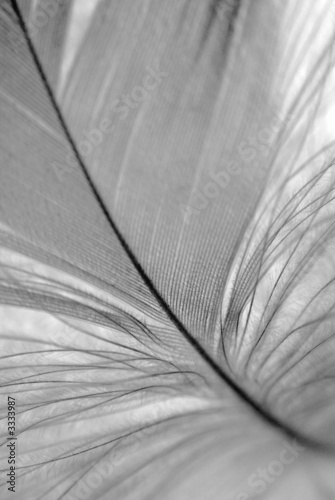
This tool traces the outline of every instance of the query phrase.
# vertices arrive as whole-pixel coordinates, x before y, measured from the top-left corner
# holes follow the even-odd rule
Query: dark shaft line
[[[35,64],[57,116],[58,120],[88,183],[103,213],[125,252],[143,281],[158,303],[175,326],[196,351],[207,363],[218,376],[246,403],[253,409],[255,413],[267,423],[278,429],[292,439],[296,439],[303,444],[312,449],[318,450],[322,452],[334,452],[333,448],[329,449],[329,447],[301,434],[280,421],[256,402],[232,379],[223,370],[212,358],[207,352],[189,332],[182,322],[175,314],[165,300],[160,294],[133,252],[120,230],[107,209],[103,200],[99,193],[77,148],[60,109],[38,56],[31,40],[26,24],[16,0],[10,0],[13,9],[17,16],[19,24]]]

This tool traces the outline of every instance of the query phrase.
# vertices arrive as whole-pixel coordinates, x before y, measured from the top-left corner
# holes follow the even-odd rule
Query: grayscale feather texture
[[[7,395],[16,396],[19,449],[17,500],[126,499],[249,499],[254,492],[248,478],[280,454],[295,432],[321,446],[306,448],[275,480],[259,490],[258,498],[277,500],[296,498],[311,500],[334,498],[334,434],[334,223],[333,46],[335,8],[330,0],[300,2],[267,0],[230,2],[175,0],[17,1],[18,7],[38,59],[81,158],[105,206],[134,255],[168,308],[157,300],[102,211],[63,128],[15,11],[15,2],[2,0],[0,6],[0,190],[1,444],[1,471],[6,470]],[[275,428],[233,389],[235,383],[265,415],[274,415],[284,428]],[[171,317],[178,319],[196,343],[191,343]],[[208,360],[212,360],[233,384],[220,377]],[[3,498],[13,498],[2,481]]]

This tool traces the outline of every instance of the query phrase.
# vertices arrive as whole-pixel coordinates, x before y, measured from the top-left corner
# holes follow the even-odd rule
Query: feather
[[[335,486],[324,481],[319,488],[319,463],[333,462],[332,360],[333,266],[324,258],[330,255],[333,235],[333,138],[323,130],[330,107],[333,24],[324,18],[331,1],[307,2],[298,18],[294,2],[216,2],[92,1],[36,0],[27,8],[26,1],[2,1],[0,11],[1,193],[0,245],[1,361],[1,409],[6,418],[7,396],[15,398],[18,446],[16,495],[18,499],[125,498],[222,498],[249,498],[253,488],[264,498],[284,498],[289,474],[268,482],[260,478],[256,469],[289,449],[306,470],[315,472],[315,483],[309,478],[309,490],[325,496]],[[305,475],[296,463],[289,468],[296,492],[304,494]],[[2,432],[2,446],[6,449],[7,429]],[[279,108],[282,118],[273,120]]]

